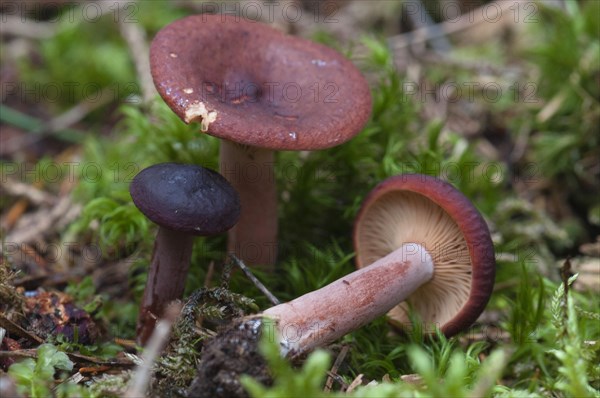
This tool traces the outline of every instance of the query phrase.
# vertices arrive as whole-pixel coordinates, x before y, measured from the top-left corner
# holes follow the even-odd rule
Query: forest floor
[[[351,59],[369,81],[373,99],[372,116],[363,131],[343,145],[318,152],[278,152],[275,171],[280,206],[278,254],[275,272],[252,271],[279,300],[289,300],[325,285],[355,270],[352,227],[363,199],[381,180],[403,173],[425,173],[449,182],[474,203],[489,225],[496,253],[497,270],[494,291],[485,311],[470,329],[450,338],[417,329],[400,334],[382,317],[329,346],[291,362],[280,358],[277,345],[265,339],[249,350],[260,370],[231,382],[242,383],[239,392],[253,397],[322,396],[388,397],[405,396],[600,396],[600,23],[600,1],[380,1],[376,6],[360,0],[316,2],[298,0],[286,2],[101,1],[97,2],[6,1],[1,3],[0,206],[0,396],[185,396],[201,374],[196,367],[213,336],[236,342],[238,337],[218,333],[236,318],[269,307],[269,298],[225,255],[226,236],[197,238],[183,302],[163,323],[170,330],[157,343],[167,348],[143,351],[135,342],[135,325],[157,228],[134,207],[128,188],[133,177],[144,168],[160,162],[193,163],[217,169],[219,140],[200,132],[198,123],[184,124],[158,97],[149,74],[148,45],[159,30],[179,17],[204,12],[222,11],[265,22],[281,30],[331,46]]]

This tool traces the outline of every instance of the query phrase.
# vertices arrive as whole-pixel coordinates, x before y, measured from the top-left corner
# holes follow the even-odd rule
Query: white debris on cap
[[[205,132],[208,130],[210,123],[214,122],[217,118],[217,111],[208,111],[204,103],[202,102],[194,102],[188,106],[186,110],[184,119],[186,123],[190,123],[191,121],[197,118],[201,118],[201,131]]]

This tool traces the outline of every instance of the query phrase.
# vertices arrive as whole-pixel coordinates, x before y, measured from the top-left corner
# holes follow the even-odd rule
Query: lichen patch
[[[187,107],[185,113],[184,119],[186,123],[189,123],[195,119],[201,118],[201,131],[205,133],[208,129],[210,124],[217,120],[217,111],[208,111],[204,103],[202,102],[194,102]]]

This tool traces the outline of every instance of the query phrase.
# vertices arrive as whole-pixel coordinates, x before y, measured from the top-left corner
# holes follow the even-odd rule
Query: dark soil
[[[259,345],[262,323],[260,319],[237,321],[204,345],[196,377],[192,383],[188,392],[189,397],[210,397],[218,398],[249,397],[240,382],[240,376],[246,374],[266,385],[271,385],[272,379],[265,361],[259,351]]]

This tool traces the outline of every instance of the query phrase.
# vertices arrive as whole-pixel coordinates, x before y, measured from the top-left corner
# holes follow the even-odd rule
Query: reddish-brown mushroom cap
[[[162,29],[153,40],[150,51],[151,70],[158,92],[175,113],[187,123],[197,120],[202,122],[202,130],[212,135],[245,145],[280,150],[313,150],[336,146],[350,139],[360,131],[368,119],[371,109],[370,91],[365,79],[351,62],[332,49],[310,41],[284,34],[266,25],[229,15],[213,15],[203,14],[183,18]]]
[[[393,251],[405,243],[418,243],[427,249],[433,259],[435,267],[433,278],[418,289],[405,301],[388,313],[391,323],[401,328],[411,327],[408,312],[411,307],[417,311],[425,326],[425,330],[431,332],[436,325],[448,337],[468,328],[477,318],[486,306],[493,289],[495,273],[495,262],[493,245],[487,225],[478,211],[468,199],[451,185],[434,177],[414,174],[407,174],[389,178],[378,185],[365,199],[356,219],[354,230],[354,242],[357,266],[364,267]]]

